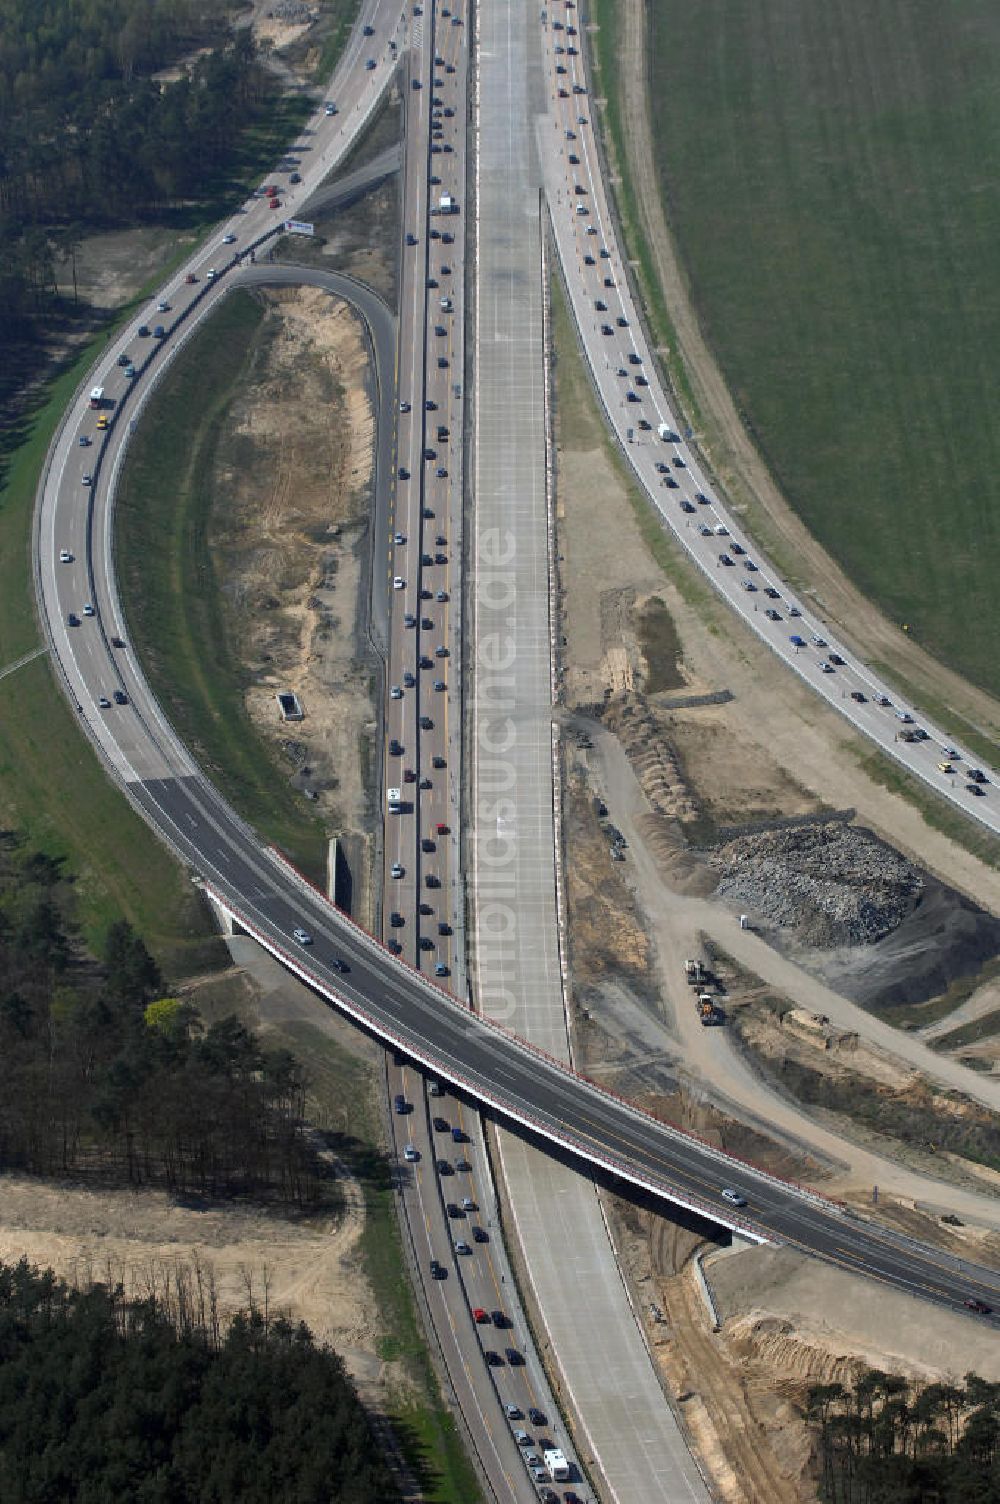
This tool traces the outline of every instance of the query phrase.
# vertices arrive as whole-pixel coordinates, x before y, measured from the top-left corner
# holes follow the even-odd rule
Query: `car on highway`
[[[721,1196],[733,1205],[739,1207],[743,1207],[747,1205],[747,1199],[740,1191],[732,1187],[723,1187],[720,1192]]]
[[[992,1314],[992,1307],[981,1300],[977,1298],[970,1297],[964,1300],[964,1304],[965,1308],[977,1314],[987,1316]]]
[[[443,1280],[447,1278],[447,1271],[437,1259],[432,1259],[429,1266],[432,1279],[439,1280]]]
[[[485,1243],[489,1242],[489,1234],[485,1229],[477,1225],[472,1228],[472,1232],[473,1240],[478,1243]]]
[[[432,730],[434,724],[432,719],[426,715],[421,715],[419,718],[419,725],[421,730]]]
[[[404,868],[401,863],[394,861],[390,869],[390,875],[394,878],[402,878],[404,875]]]
[[[92,443],[91,437],[87,434],[80,434],[78,442],[80,447],[90,447]]]
[[[415,1146],[411,1144],[404,1145],[403,1154],[404,1160],[409,1163],[417,1163],[420,1159],[420,1152]]]
[[[100,709],[109,709],[111,705],[111,702],[108,697],[102,694],[99,698],[98,703]]]
[[[984,787],[974,782],[967,782],[965,786],[966,791],[977,797],[983,797],[985,793]]]
[[[490,1349],[484,1349],[484,1359],[488,1366],[495,1367],[503,1365],[503,1360],[497,1351]]]
[[[780,622],[782,618],[780,613],[772,607],[765,610],[765,617],[772,622]]]
[[[231,232],[229,232],[223,236],[222,243],[224,245],[230,245],[235,243],[237,238],[235,234]]]
[[[472,1247],[465,1239],[458,1239],[454,1244],[455,1252],[462,1255],[471,1255],[473,1251]]]
[[[405,580],[399,576],[393,577],[393,589],[398,590],[403,590],[405,587]]]
[[[91,487],[93,483],[93,476],[89,473],[84,473],[81,479],[81,484],[85,487]]]
[[[444,757],[436,753],[432,758],[432,767],[436,769],[443,769],[446,765],[446,761]]]
[[[835,671],[831,663],[826,660],[821,660],[818,665],[818,668],[821,673],[827,674],[831,674]]]
[[[851,700],[859,704],[863,704],[866,703],[866,697],[863,692],[856,690],[850,693]]]
[[[295,927],[292,932],[293,938],[300,946],[309,946],[313,944],[313,938],[309,932],[302,927]]]
[[[831,651],[828,655],[830,662],[836,666],[841,667],[845,666],[845,660],[836,651]]]
[[[327,102],[324,107],[326,116],[331,117],[336,114],[337,108],[334,102]]]
[[[93,605],[89,602],[84,604],[82,611],[83,617],[94,617],[96,613]]]
[[[120,706],[128,703],[128,696],[122,689],[116,689],[113,694],[114,703]]]
[[[397,685],[390,686],[390,699],[395,700],[401,700],[403,697],[403,691],[401,687]]]
[[[67,563],[72,562],[73,557],[69,550],[65,549],[61,549],[59,553],[59,561],[62,563]]]
[[[79,626],[79,618],[74,612],[69,612],[66,617],[67,625],[70,627],[74,627]]]
[[[544,1412],[536,1407],[531,1407],[528,1411],[528,1418],[535,1426],[543,1426],[547,1424],[547,1418]]]
[[[520,1407],[512,1403],[507,1403],[504,1408],[507,1418],[512,1421],[524,1419],[523,1412]]]
[[[488,1324],[490,1319],[488,1313],[485,1309],[478,1307],[474,1307],[471,1313],[474,1321],[478,1324]]]

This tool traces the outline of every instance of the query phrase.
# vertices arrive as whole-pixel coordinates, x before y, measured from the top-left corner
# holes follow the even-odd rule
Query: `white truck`
[[[402,801],[402,790],[398,787],[387,787],[387,805],[389,813],[400,813]]]
[[[570,1470],[568,1462],[561,1449],[553,1448],[543,1450],[543,1463],[553,1481],[567,1481],[570,1477]]]
[[[657,428],[658,435],[661,440],[667,442],[679,442],[678,434],[666,423],[660,423]]]
[[[103,386],[96,386],[91,390],[89,398],[89,405],[91,409],[99,409],[103,407],[105,394]]]

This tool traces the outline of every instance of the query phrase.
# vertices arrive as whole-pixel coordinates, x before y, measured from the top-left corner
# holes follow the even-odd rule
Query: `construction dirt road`
[[[823,1015],[861,1042],[853,1084],[876,1091],[925,1067],[930,1079],[996,1107],[1000,1080],[967,1069],[833,991],[823,969],[853,953],[860,974],[868,940],[890,945],[939,883],[945,927],[936,944],[953,962],[951,980],[968,982],[996,945],[992,926],[1000,912],[1000,875],[926,823],[916,808],[867,776],[860,741],[731,617],[648,518],[604,432],[557,292],[552,310],[556,360],[557,524],[562,649],[560,663],[564,839],[573,1035],[578,1063],[608,1086],[777,1172],[810,1181],[872,1213],[872,1186],[879,1186],[878,1215],[901,1230],[986,1263],[1000,1260],[1000,1203],[989,1171],[950,1156],[933,1167],[895,1142],[801,1105],[769,1085],[723,1028],[702,1027],[682,967],[711,938],[770,994],[783,993],[804,1016]],[[814,1499],[809,1437],[799,1409],[810,1384],[869,1362],[908,1373],[945,1374],[955,1352],[990,1367],[971,1317],[930,1313],[920,1305],[824,1267],[740,1254],[738,1283],[724,1289],[722,1331],[713,1332],[676,1224],[610,1200],[611,1223],[638,1314],[699,1454],[722,1498],[754,1504]],[[729,848],[729,876],[740,869],[745,835],[791,816],[804,821],[815,850],[834,811],[853,834],[835,838],[841,868],[846,850],[877,900],[869,914],[863,889],[841,884],[847,905],[831,926],[763,936],[739,930],[738,910],[713,896],[726,871],[709,854]],[[757,854],[803,862],[803,840],[766,837]],[[812,919],[823,918],[822,860],[813,856],[819,875]],[[910,961],[914,998],[923,997],[918,956]]]

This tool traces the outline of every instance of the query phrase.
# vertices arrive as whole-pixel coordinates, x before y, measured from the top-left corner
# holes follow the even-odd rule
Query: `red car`
[[[189,285],[197,283],[197,276],[193,273],[189,273],[186,275],[185,282]]]
[[[488,1312],[481,1308],[476,1307],[471,1311],[475,1322],[479,1324],[489,1324],[491,1318]]]
[[[276,197],[269,198],[269,207],[273,210],[281,207],[280,200]]]

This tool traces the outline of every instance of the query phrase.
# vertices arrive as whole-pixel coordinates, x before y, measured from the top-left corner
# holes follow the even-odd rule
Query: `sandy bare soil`
[[[131,1294],[176,1290],[177,1283],[196,1283],[198,1275],[214,1288],[223,1320],[252,1304],[306,1322],[317,1337],[334,1345],[354,1373],[367,1384],[375,1377],[375,1354],[380,1335],[377,1310],[361,1269],[358,1247],[364,1216],[363,1199],[350,1181],[341,1181],[346,1203],[343,1215],[295,1222],[247,1207],[177,1202],[162,1192],[92,1189],[45,1183],[10,1175],[0,1178],[0,1260],[11,1261],[24,1257],[77,1284],[114,1279]]]
[[[330,828],[347,841],[358,883],[356,912],[364,919],[371,817],[364,781],[375,724],[371,664],[359,624],[366,591],[373,428],[367,349],[360,324],[347,305],[314,288],[276,289],[264,295],[273,315],[267,322],[252,372],[234,408],[231,429],[219,446],[216,484],[222,502],[213,511],[212,543],[233,625],[232,640],[240,644],[247,676],[246,705],[259,732],[280,750],[294,785],[316,801]],[[301,723],[281,722],[275,695],[280,690],[295,691],[305,714]]]
[[[644,1321],[649,1344],[697,1451],[726,1504],[799,1504],[815,1499],[809,1432],[801,1416],[811,1384],[850,1381],[867,1367],[878,1367],[923,1382],[958,1380],[971,1370],[994,1382],[1000,1374],[1000,1354],[991,1329],[972,1318],[935,1308],[785,1248],[733,1248],[707,1252],[703,1266],[722,1326],[716,1333],[690,1261],[696,1238],[658,1215],[610,1197],[615,1240],[634,1303]]]
[[[574,1035],[581,1062],[594,1077],[739,1153],[870,1209],[872,1184],[881,1186],[880,1215],[901,1229],[989,1263],[999,1257],[995,1187],[961,1166],[940,1164],[933,1180],[885,1141],[853,1140],[766,1087],[726,1041],[725,1030],[701,1028],[682,977],[683,956],[696,953],[708,921],[724,935],[740,932],[732,914],[713,899],[697,843],[779,816],[848,810],[913,862],[998,914],[1000,877],[925,825],[913,808],[875,784],[859,769],[856,739],[679,567],[666,576],[642,538],[620,477],[606,455],[598,425],[557,410],[557,509],[564,667],[565,831]],[[635,1210],[613,1213],[616,1241],[625,1242],[637,1310],[705,1465],[723,1497],[752,1504],[795,1504],[816,1494],[808,1472],[808,1439],[796,1408],[808,1386],[853,1357],[930,1373],[941,1354],[930,1345],[931,1322],[910,1345],[917,1322],[907,1301],[905,1319],[887,1302],[885,1322],[843,1329],[843,1290],[812,1262],[799,1286],[781,1263],[755,1293],[749,1272],[721,1335],[711,1333],[676,1231],[634,1226]],[[643,654],[642,613],[655,598],[664,601],[676,635],[675,687],[647,697],[642,691],[654,665]],[[866,1047],[858,1040],[870,1080],[906,1080],[913,1064]],[[820,1013],[830,992],[796,966],[787,995]],[[725,703],[678,705],[679,699],[724,693]],[[610,857],[616,828],[629,840],[620,863]],[[797,1326],[806,1285],[814,1291],[808,1323]],[[954,1352],[973,1324],[954,1316]],[[845,1002],[845,1028],[854,1028],[860,1009]],[[965,1226],[943,1225],[941,1215],[959,1211]],[[795,964],[764,945],[775,964]],[[885,1293],[863,1286],[869,1303]],[[792,1285],[782,1305],[782,1280]]]

